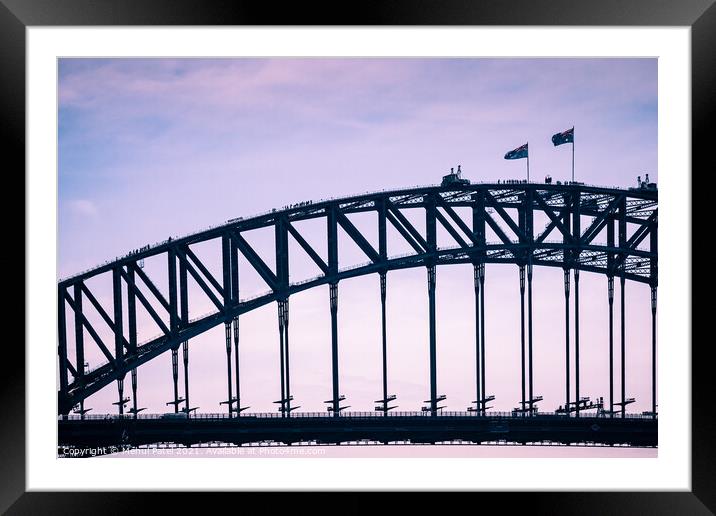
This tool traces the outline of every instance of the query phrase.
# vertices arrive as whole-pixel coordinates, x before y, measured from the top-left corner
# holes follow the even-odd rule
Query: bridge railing
[[[253,419],[285,419],[308,418],[326,419],[334,417],[332,413],[326,412],[302,412],[293,414],[288,418],[284,418],[281,413],[269,412],[243,414],[239,417],[230,416],[226,413],[207,413],[191,414],[188,419],[197,420]],[[74,414],[58,416],[58,420],[67,420],[71,421],[84,420],[115,420],[132,419],[155,420],[161,419],[170,420],[178,420],[187,419],[185,415],[180,413],[153,413],[136,415],[130,414],[88,414],[82,415]],[[439,411],[436,417],[497,418],[522,418],[521,414],[511,411],[491,411],[483,415],[465,411]],[[379,419],[385,417],[382,412],[364,411],[342,413],[339,417],[351,419]],[[400,411],[388,413],[388,417],[432,417],[429,411]],[[525,417],[554,417],[565,418],[565,415],[552,412],[538,412],[531,416]],[[652,414],[628,413],[624,417],[630,419],[653,419]],[[591,411],[583,417],[597,417],[597,415]],[[615,414],[612,418],[617,419],[621,418],[621,414]],[[601,415],[599,417],[609,417]]]

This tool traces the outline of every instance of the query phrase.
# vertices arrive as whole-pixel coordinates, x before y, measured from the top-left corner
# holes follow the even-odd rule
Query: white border
[[[26,322],[27,347],[27,489],[128,489],[357,489],[441,489],[690,490],[690,216],[690,28],[666,28],[148,28],[31,28],[27,32],[28,127],[27,138],[27,254],[28,258]],[[55,318],[47,321],[46,310],[56,302],[56,63],[58,56],[522,56],[527,57],[563,56],[655,56],[659,58],[659,159],[661,271],[659,291],[660,389],[659,451],[656,459],[326,459],[278,458],[237,463],[237,459],[164,459],[56,460],[56,418],[50,407],[55,406],[56,347]]]

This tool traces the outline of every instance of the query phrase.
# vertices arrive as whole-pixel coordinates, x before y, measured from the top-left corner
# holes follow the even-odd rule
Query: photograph
[[[659,457],[658,298],[659,58],[649,57],[78,57],[57,57],[57,233],[56,404],[42,407],[57,412],[57,459],[172,458],[589,458],[654,459]]]
[[[709,339],[698,338],[704,304],[693,301],[697,208],[708,188],[701,176],[714,165],[711,149],[716,11],[714,0],[602,3],[443,0],[430,6],[402,1],[365,5],[350,14],[332,5],[287,5],[284,10],[219,1],[184,2],[0,0],[0,126],[9,147],[7,173],[24,170],[24,346],[7,341],[2,393],[0,514],[97,514],[150,505],[157,496],[168,510],[186,510],[186,498],[284,493],[332,493],[350,512],[365,494],[399,492],[437,494],[441,504],[463,492],[477,505],[495,501],[540,515],[715,514],[714,465]]]

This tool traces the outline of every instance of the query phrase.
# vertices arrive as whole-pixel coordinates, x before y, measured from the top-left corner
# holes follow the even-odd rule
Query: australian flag
[[[556,146],[567,143],[574,143],[574,127],[570,129],[560,133],[558,133],[552,136],[552,141],[555,147]]]
[[[504,159],[517,159],[526,158],[528,155],[528,144],[524,144],[524,145],[512,150],[505,154]]]

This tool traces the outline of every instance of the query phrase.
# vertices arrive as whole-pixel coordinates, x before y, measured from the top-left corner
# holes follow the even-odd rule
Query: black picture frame
[[[458,25],[621,26],[691,26],[692,134],[692,169],[700,174],[684,172],[684,180],[693,182],[716,170],[716,162],[707,130],[716,113],[716,0],[611,0],[589,1],[559,0],[408,0],[359,3],[283,3],[279,9],[269,3],[217,0],[0,0],[0,132],[7,178],[25,166],[25,28],[33,26],[194,25]],[[711,337],[692,341],[692,488],[691,492],[508,493],[512,504],[536,514],[714,514],[716,509],[716,455],[713,450],[716,427],[710,407],[712,367],[707,358]],[[16,339],[5,339],[0,406],[4,415],[0,421],[0,510],[13,514],[89,514],[112,513],[144,507],[142,498],[160,495],[116,493],[25,492],[25,350],[16,344]],[[186,497],[162,494],[165,511],[186,507]],[[505,498],[505,493],[475,493],[484,508],[487,497]],[[342,507],[360,507],[349,500],[359,494],[350,493],[340,501]],[[423,504],[420,496],[401,503],[405,511],[413,504]],[[693,304],[692,322],[703,320],[699,315],[699,304]],[[705,195],[706,188],[691,189],[697,195]],[[692,194],[692,206],[700,205]],[[25,277],[33,272],[24,268]]]

